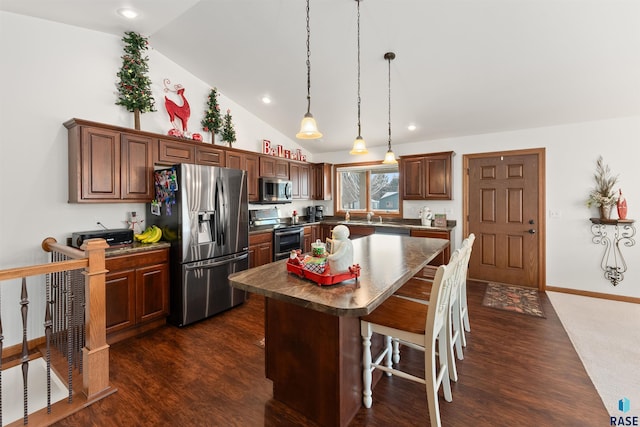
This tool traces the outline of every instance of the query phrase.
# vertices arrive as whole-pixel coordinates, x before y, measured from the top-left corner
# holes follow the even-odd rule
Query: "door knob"
[[[529,229],[528,232],[530,234],[535,234],[536,232],[536,230],[534,229]]]

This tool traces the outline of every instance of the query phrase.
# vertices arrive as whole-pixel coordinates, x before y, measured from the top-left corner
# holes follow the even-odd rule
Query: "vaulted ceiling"
[[[360,3],[361,83],[362,135],[369,146],[386,145],[388,117],[387,64],[382,55],[391,50],[398,56],[391,64],[391,112],[393,143],[428,141],[434,139],[636,115],[640,115],[640,1],[632,0],[365,0]],[[132,30],[148,36],[152,47],[293,139],[306,108],[306,4],[304,0],[0,0],[0,9],[122,36],[124,31]],[[325,136],[320,140],[304,142],[311,152],[348,150],[357,134],[357,3],[353,0],[310,0],[311,49],[311,110]],[[128,5],[139,12],[139,18],[126,22],[115,10]],[[273,100],[268,106],[261,101],[266,94]],[[416,124],[416,131],[408,131],[408,124]]]

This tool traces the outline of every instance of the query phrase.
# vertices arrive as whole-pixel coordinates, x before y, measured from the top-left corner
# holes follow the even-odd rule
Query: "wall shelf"
[[[635,220],[627,219],[623,220],[617,219],[611,219],[589,218],[592,224],[591,229],[593,235],[592,242],[596,244],[605,245],[605,250],[601,262],[601,267],[604,272],[604,277],[608,280],[615,286],[624,279],[624,274],[627,270],[627,265],[620,248],[621,244],[628,247],[634,246],[635,242],[634,238],[636,231],[634,224]]]

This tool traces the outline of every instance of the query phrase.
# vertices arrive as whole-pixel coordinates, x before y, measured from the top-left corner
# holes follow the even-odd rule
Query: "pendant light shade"
[[[318,129],[317,124],[311,113],[307,112],[301,122],[300,131],[295,135],[299,139],[317,139],[322,137],[322,133],[320,133]]]
[[[360,115],[361,109],[360,86],[360,0],[356,0],[357,4],[357,107],[358,129],[358,135],[354,141],[353,147],[349,154],[355,155],[366,154],[368,153],[365,142],[361,135],[361,128]]]
[[[350,150],[350,154],[354,155],[367,154],[368,152],[364,139],[360,136],[358,136],[354,141],[354,142],[351,152]]]
[[[309,26],[310,18],[310,0],[306,0],[306,23],[307,37],[306,41],[307,55],[306,66],[307,64],[307,111],[302,120],[300,130],[295,136],[299,139],[317,139],[322,137],[322,133],[319,132],[317,124],[310,111],[310,85],[311,87],[310,78],[310,24]]]
[[[385,164],[397,164],[397,159],[396,161],[395,155],[392,150],[388,150],[385,155],[385,157],[382,163]]]
[[[397,164],[397,161],[393,152],[391,148],[391,73],[390,64],[393,59],[395,59],[396,54],[392,52],[388,52],[383,56],[388,62],[388,113],[388,149],[385,155],[385,157],[382,163],[385,164]]]

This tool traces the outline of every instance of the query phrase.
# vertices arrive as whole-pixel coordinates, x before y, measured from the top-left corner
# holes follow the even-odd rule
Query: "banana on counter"
[[[162,230],[155,225],[149,227],[142,233],[138,234],[134,234],[134,239],[142,243],[155,243],[159,241],[162,237]]]

